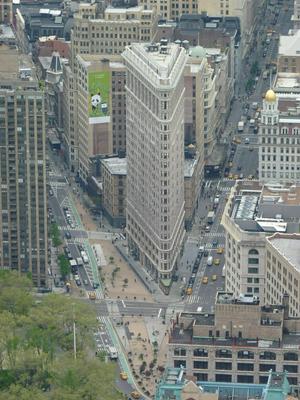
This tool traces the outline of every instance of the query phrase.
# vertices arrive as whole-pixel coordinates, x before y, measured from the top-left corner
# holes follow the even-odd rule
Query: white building
[[[264,185],[256,181],[238,181],[231,192],[223,214],[222,221],[225,231],[226,244],[225,261],[225,289],[233,292],[235,296],[246,293],[258,296],[262,303],[270,304],[270,301],[281,302],[281,297],[266,298],[266,237],[278,232],[280,234],[290,234],[299,232],[299,215],[300,193],[299,186]],[[276,273],[271,274],[273,287],[277,285]]]
[[[163,289],[169,285],[171,276],[179,257],[184,237],[184,130],[184,70],[187,60],[186,50],[175,44],[167,44],[163,39],[160,45],[133,44],[127,47],[123,55],[127,70],[127,102],[126,119],[128,172],[127,185],[127,224],[126,228],[129,248],[142,265],[146,267],[155,279],[159,281]]]
[[[300,234],[284,234],[276,233],[266,239],[266,283],[265,287],[266,293],[266,304],[274,304],[282,299],[283,294],[287,292],[289,299],[289,315],[299,317],[300,313]],[[297,191],[299,198],[299,188],[298,186]],[[298,211],[300,207],[298,204]]]
[[[294,0],[294,15],[293,13],[292,18],[293,26],[294,30],[296,30],[300,29],[300,0]]]
[[[300,112],[297,99],[292,99],[286,94],[281,98],[275,94],[273,90],[268,90],[262,104],[261,121],[259,129],[259,180],[262,182],[286,184],[292,184],[300,181]]]

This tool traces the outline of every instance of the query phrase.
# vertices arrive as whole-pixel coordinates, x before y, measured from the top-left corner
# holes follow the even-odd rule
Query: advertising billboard
[[[89,103],[88,107],[89,117],[89,123],[94,124],[102,123],[106,123],[110,122],[110,84],[111,80],[109,71],[103,71],[99,72],[88,72],[88,83]]]

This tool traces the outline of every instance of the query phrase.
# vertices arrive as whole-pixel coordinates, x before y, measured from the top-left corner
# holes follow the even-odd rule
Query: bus
[[[116,348],[112,346],[108,346],[108,350],[109,356],[111,360],[116,359],[118,359],[118,352]]]

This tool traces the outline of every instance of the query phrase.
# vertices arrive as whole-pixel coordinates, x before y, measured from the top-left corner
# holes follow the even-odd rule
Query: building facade
[[[118,158],[114,157],[112,158],[108,158],[101,160],[102,192],[102,197],[103,201],[102,204],[105,215],[113,226],[120,227],[125,227],[126,219],[126,189],[127,167],[127,162],[126,158]]]
[[[267,383],[263,384],[248,384],[208,381],[200,381],[196,382],[196,377],[189,376],[184,368],[175,368],[169,367],[165,372],[157,387],[155,396],[155,400],[168,400],[172,399],[185,400],[225,400],[229,398],[237,397],[244,400],[256,399],[265,400],[274,400],[278,398],[282,400],[288,399],[293,400],[297,398],[298,391],[297,388],[292,388],[288,380],[288,372],[283,372],[279,373],[270,371],[268,377]]]
[[[12,0],[0,0],[0,24],[12,24],[13,19]]]
[[[71,41],[71,57],[70,66],[65,68],[64,75],[64,135],[63,139],[67,155],[66,159],[72,169],[80,173],[81,178],[85,184],[91,170],[88,158],[93,155],[99,154],[107,154],[106,150],[102,153],[100,148],[94,151],[85,144],[82,149],[79,143],[80,139],[78,132],[85,128],[87,116],[82,115],[82,121],[78,122],[77,117],[80,113],[77,97],[85,104],[88,100],[83,97],[84,83],[81,88],[81,93],[78,92],[77,81],[81,80],[79,76],[77,55],[80,55],[81,59],[88,58],[89,55],[102,55],[101,60],[109,59],[115,55],[120,55],[127,45],[133,42],[152,41],[155,34],[157,23],[157,15],[155,10],[145,10],[141,7],[120,8],[108,7],[100,14],[96,4],[81,3],[77,14],[74,15],[74,26]],[[111,133],[109,146],[110,150],[109,154],[123,154],[125,150],[125,121],[126,113],[124,99],[124,90],[125,78],[122,71],[116,72],[111,84],[115,84],[111,97],[114,113],[109,124],[109,128]],[[83,161],[79,162],[79,154],[82,154]],[[103,63],[101,62],[99,68],[103,68]]]
[[[300,36],[300,31],[296,30],[293,35],[285,35],[287,36],[281,35],[280,37],[278,53],[278,58],[277,62],[278,68],[278,72],[289,73],[295,73],[300,74],[300,53],[299,55],[300,48],[299,44]]]
[[[146,267],[156,280],[163,284],[168,283],[177,264],[184,238],[184,78],[183,74],[187,59],[187,55],[185,49],[175,44],[168,44],[162,42],[158,47],[144,44],[134,44],[127,48],[123,54],[126,66],[127,78],[126,84],[127,118],[126,124],[128,175],[127,182],[127,223],[126,230],[130,250],[140,261],[141,265]]]
[[[72,70],[70,65],[66,64],[63,68],[63,138],[64,147],[65,153],[64,152],[65,159],[71,170],[72,171],[78,171],[79,165],[78,148],[77,105],[77,89],[76,76]]]
[[[270,89],[266,94],[261,113],[261,120],[259,128],[259,179],[263,182],[285,184],[292,184],[300,181],[300,129],[300,121],[298,101],[294,99],[289,100],[288,95],[281,98]]]
[[[225,254],[225,287],[237,297],[241,293],[253,294],[261,299],[261,304],[267,304],[265,288],[266,284],[266,238],[276,232],[289,234],[299,232],[299,222],[297,218],[291,218],[300,212],[299,208],[300,196],[299,188],[294,186],[264,185],[256,181],[239,181],[232,190],[225,207],[222,219],[222,224],[225,230],[226,249]]]
[[[252,295],[235,297],[231,292],[218,292],[216,296],[215,310],[214,314],[192,313],[180,313],[174,321],[169,334],[168,365],[177,368],[181,367],[185,369],[187,375],[194,376],[197,381],[204,382],[228,382],[250,384],[268,384],[270,369],[274,373],[282,374],[285,370],[288,374],[289,384],[297,386],[300,378],[299,361],[300,354],[299,345],[299,337],[295,332],[299,332],[300,324],[299,318],[288,318],[288,299],[284,298],[283,305],[261,306],[256,298]]]
[[[106,8],[103,16],[98,14],[95,5],[80,4],[78,13],[74,15],[74,26],[72,36],[72,52],[74,61],[77,54],[121,54],[127,45],[134,42],[148,42],[153,40],[156,31],[157,21],[157,15],[154,9],[146,10],[142,7],[119,8],[109,7]],[[81,12],[84,7],[85,13]]]
[[[14,50],[2,45],[0,55],[2,62],[0,68],[0,183],[1,187],[0,206],[1,211],[0,226],[0,268],[16,270],[22,273],[30,273],[34,282],[37,286],[47,286],[48,264],[47,200],[46,182],[45,127],[45,116],[44,95],[39,89],[31,62],[25,56],[21,56]]]
[[[266,238],[266,273],[265,296],[267,304],[273,304],[281,300],[283,294],[287,293],[289,297],[289,316],[300,316],[300,266],[299,262],[300,258],[300,234],[283,234],[277,233]]]
[[[294,12],[292,16],[293,27],[295,31],[300,29],[300,1],[298,0],[294,0]]]
[[[116,154],[124,154],[126,150],[126,110],[125,87],[125,66],[120,56],[104,55],[87,55],[83,54],[77,56],[77,61],[78,79],[77,83],[78,95],[78,141],[79,175],[83,182],[87,183],[88,178],[92,173],[92,159],[102,156]]]

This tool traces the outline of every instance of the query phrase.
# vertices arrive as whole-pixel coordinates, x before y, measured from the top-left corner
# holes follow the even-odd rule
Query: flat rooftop
[[[35,70],[31,60],[29,56],[25,54],[19,53],[16,48],[11,48],[3,44],[0,48],[0,57],[1,61],[0,66],[0,81],[22,81],[20,74],[20,69],[30,69],[32,78],[35,76]]]
[[[300,46],[300,41],[299,43],[300,37],[300,32],[298,29],[295,34],[286,36],[281,35],[280,37],[279,48],[278,52],[279,56],[299,56]]]
[[[0,24],[0,42],[2,42],[9,39],[10,40],[16,39],[14,33],[12,29],[9,25]]]
[[[132,63],[137,68],[142,71],[146,77],[156,85],[171,86],[180,79],[188,56],[185,49],[177,44],[168,42],[166,39],[161,39],[160,43],[134,43],[126,47],[126,50],[122,54],[126,61]]]
[[[238,304],[245,305],[259,305],[259,298],[255,296],[246,294],[242,294],[238,297],[234,296],[233,293],[227,292],[218,292],[217,295],[216,300],[216,304],[233,304],[240,305]]]
[[[230,216],[242,230],[252,232],[279,232],[292,233],[299,232],[300,198],[300,186],[267,185],[263,185],[256,181],[238,181],[235,187],[232,204],[229,210]]]
[[[106,166],[106,167],[112,175],[127,175],[127,160],[126,158],[122,158],[115,157],[113,158],[102,159],[101,162],[101,163]]]
[[[197,167],[197,162],[198,162],[197,158],[193,158],[195,159],[185,159],[184,162],[184,178],[190,178],[193,176],[195,169],[196,165]]]
[[[300,234],[285,235],[276,234],[268,238],[268,240],[275,249],[291,264],[300,272]]]

